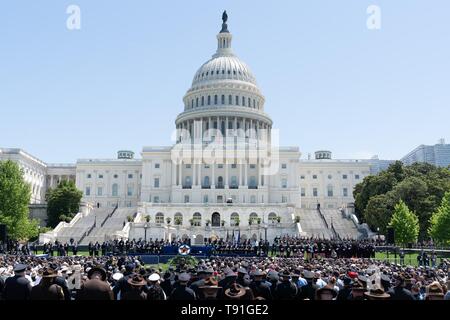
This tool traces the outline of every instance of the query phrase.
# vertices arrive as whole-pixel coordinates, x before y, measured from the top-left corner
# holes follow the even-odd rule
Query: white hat
[[[156,273],[154,273],[150,275],[148,279],[150,281],[156,281],[160,280],[160,275]]]
[[[69,270],[68,266],[65,265],[61,267],[61,272],[67,272]]]
[[[114,273],[112,277],[115,281],[117,281],[124,277],[124,275],[122,273],[118,272],[116,273]]]

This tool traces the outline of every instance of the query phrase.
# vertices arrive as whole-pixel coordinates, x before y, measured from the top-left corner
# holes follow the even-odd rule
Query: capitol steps
[[[101,224],[106,216],[101,220],[97,220],[97,226],[91,231],[89,235],[82,240],[81,244],[89,244],[89,242],[95,243],[96,242],[102,243],[103,241],[111,239],[115,232],[122,230],[124,226],[124,221],[126,224],[128,216],[134,217],[134,215],[137,211],[136,208],[117,208],[111,217],[107,218],[103,226]]]
[[[303,233],[308,237],[316,237],[320,238],[333,239],[333,234],[332,230],[328,229],[316,209],[297,209],[296,211],[298,216],[300,216],[300,223]]]
[[[94,224],[95,220],[97,220],[97,224],[101,223],[106,216],[111,212],[112,208],[94,208],[89,214],[85,216],[80,218],[73,226],[63,228],[58,232],[56,236],[56,240],[63,242],[69,242],[71,238],[78,242],[79,242],[82,237]]]
[[[329,226],[333,225],[333,226],[340,238],[347,238],[358,239],[364,236],[358,229],[354,222],[350,219],[346,218],[339,209],[320,209],[327,222]]]

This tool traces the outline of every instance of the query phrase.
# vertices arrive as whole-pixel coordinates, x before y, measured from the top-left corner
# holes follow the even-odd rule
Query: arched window
[[[254,176],[252,176],[250,177],[249,186],[254,188],[255,186],[256,188],[256,177]]]
[[[235,99],[235,103],[238,107],[239,105],[239,96],[236,96]]]
[[[192,221],[194,226],[201,226],[201,220],[202,218],[200,213],[199,212],[195,212],[193,215]]]
[[[232,105],[232,95],[229,95],[228,100],[228,104],[231,105]]]
[[[256,203],[256,196],[254,195],[252,195],[250,199],[250,203]]]
[[[112,196],[114,197],[118,196],[118,184],[114,183],[112,186]]]
[[[220,176],[218,178],[218,183],[217,187],[219,188],[223,188],[224,187],[223,182],[223,178],[224,177]]]
[[[162,212],[158,212],[155,217],[155,222],[158,224],[163,224],[164,222],[164,214]]]
[[[242,97],[242,106],[243,106],[247,105],[245,103],[245,97]]]
[[[199,99],[197,96],[196,101],[196,107],[200,106],[199,105]]]
[[[210,105],[211,103],[211,96],[208,96],[207,100],[207,104]]]
[[[328,197],[333,197],[333,187],[332,185],[328,185],[327,189],[327,193]]]
[[[175,213],[174,218],[174,224],[177,225],[182,225],[183,223],[183,216],[180,212],[176,212],[178,213]]]
[[[204,100],[204,96],[202,96],[201,99],[201,106],[204,106],[205,101]]]
[[[230,219],[230,226],[237,226],[239,222],[239,214],[235,212],[231,214]]]
[[[221,104],[224,105],[225,103],[225,95],[222,95],[221,98]]]
[[[237,178],[236,176],[232,176],[231,179],[231,183],[230,187],[235,188],[238,186],[237,182]]]
[[[194,101],[192,98],[191,103],[191,108],[195,107],[194,106]]]
[[[214,105],[217,105],[218,103],[218,97],[216,94],[214,97]]]
[[[277,218],[277,217],[276,213],[272,212],[268,215],[268,218],[269,222],[273,223],[276,222]]]
[[[191,177],[190,176],[186,176],[185,179],[185,187],[191,187],[192,185]]]
[[[254,98],[253,101],[253,108],[256,108],[256,102]]]
[[[248,107],[251,107],[251,98],[248,98]]]
[[[203,187],[208,187],[209,189],[210,185],[210,180],[209,176],[205,176],[204,179]]]

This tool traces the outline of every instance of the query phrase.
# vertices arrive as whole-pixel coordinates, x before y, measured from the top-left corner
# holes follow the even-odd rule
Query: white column
[[[195,158],[192,164],[193,175],[192,173],[192,175],[193,185],[196,186],[197,184],[196,168],[197,164],[195,162]]]
[[[215,188],[215,162],[214,159],[211,165],[212,167],[212,179],[211,188]]]
[[[50,183],[50,188],[53,188],[54,179],[52,174],[51,176]]]
[[[176,173],[177,166],[176,162],[171,161],[173,162],[171,162],[172,170],[172,186],[175,186],[176,185],[176,181],[177,171]],[[151,179],[150,182],[151,184]]]
[[[237,136],[237,117],[234,117],[234,128],[235,132],[234,130],[234,136]]]
[[[179,177],[178,185],[181,186],[182,186],[182,164],[183,164],[182,160],[180,160],[179,165],[179,175],[178,179]]]
[[[198,165],[198,185],[202,186],[200,185],[202,185],[201,175],[202,167],[202,163],[200,160],[200,163]]]
[[[228,165],[229,165],[226,160],[224,164],[225,170],[225,188],[228,188]]]
[[[239,172],[239,177],[238,186],[239,186],[243,185],[242,176],[242,167],[243,165],[242,160],[238,160]]]
[[[244,160],[244,186],[248,186],[248,161],[246,160]]]

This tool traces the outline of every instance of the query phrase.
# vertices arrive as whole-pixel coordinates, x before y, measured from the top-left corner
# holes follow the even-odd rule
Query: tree
[[[450,192],[447,192],[443,198],[440,206],[435,213],[431,216],[430,221],[429,234],[436,242],[447,246],[450,245]]]
[[[10,238],[18,240],[27,240],[38,235],[38,224],[37,220],[29,220],[29,206],[31,194],[31,188],[25,181],[23,177],[23,172],[15,162],[8,160],[6,161],[0,161],[0,223],[7,225],[7,231]]]
[[[48,225],[52,227],[56,227],[60,221],[70,221],[79,211],[80,204],[82,196],[82,192],[77,189],[73,181],[61,181],[55,189],[49,189],[46,195],[48,221]]]
[[[438,208],[445,193],[450,191],[450,169],[437,167],[426,163],[416,163],[410,166],[405,166],[400,162],[395,162],[386,170],[374,176],[369,176],[364,179],[362,183],[356,185],[354,190],[355,206],[356,212],[360,221],[365,222],[373,229],[379,228],[384,233],[394,210],[394,206],[401,198],[411,210],[416,213],[419,220],[420,231],[419,232],[419,239],[426,239],[428,235],[428,230],[431,216]]]
[[[409,243],[417,242],[418,237],[419,233],[419,222],[418,218],[414,212],[410,211],[408,207],[402,199],[395,206],[393,215],[390,221],[389,226],[393,227],[395,234],[395,242],[404,246]]]

